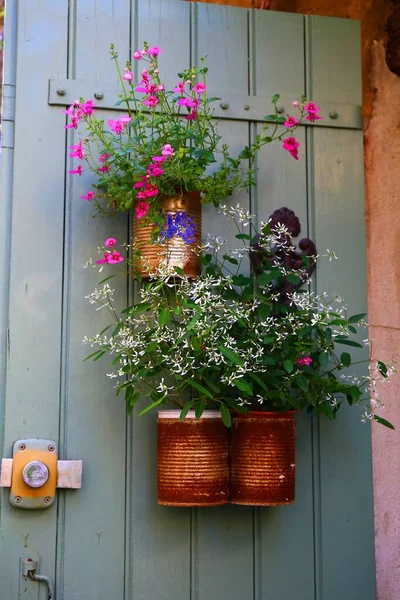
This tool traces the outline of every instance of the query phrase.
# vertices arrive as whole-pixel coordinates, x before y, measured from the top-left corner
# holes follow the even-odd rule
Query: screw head
[[[58,88],[57,90],[57,94],[60,96],[64,96],[66,93],[66,89],[64,88]]]
[[[229,107],[229,103],[227,101],[223,101],[220,103],[220,107],[223,109],[228,109]]]
[[[280,106],[277,108],[277,112],[280,114],[282,114],[286,111],[285,110],[284,106]]]
[[[51,502],[52,498],[50,496],[46,496],[44,499],[44,503],[48,504],[49,503]]]
[[[103,99],[104,95],[104,93],[100,91],[94,93],[94,97],[99,100]]]
[[[246,104],[243,108],[245,109],[243,110],[247,110],[246,111],[250,109],[250,106]]]
[[[333,111],[329,112],[329,117],[332,119],[337,119],[339,115],[338,114],[336,111]]]
[[[22,443],[18,446],[18,447],[20,451],[24,451],[26,449],[26,445]]]
[[[55,446],[52,444],[51,443],[48,447],[48,451],[50,452],[54,452],[55,450]]]
[[[15,503],[19,504],[20,503],[22,502],[22,498],[20,496],[16,496],[15,499]]]

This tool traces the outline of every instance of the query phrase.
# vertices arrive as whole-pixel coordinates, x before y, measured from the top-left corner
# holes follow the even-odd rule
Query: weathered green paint
[[[275,92],[293,100],[304,92],[317,101],[350,107],[355,113],[360,103],[359,24],[352,21],[257,11],[169,0],[58,2],[21,0],[18,13],[18,52],[15,154],[10,143],[3,153],[1,228],[6,233],[12,217],[10,262],[2,264],[2,340],[9,334],[9,352],[2,355],[1,385],[5,386],[3,456],[10,456],[13,440],[34,435],[58,440],[61,457],[84,460],[83,488],[78,491],[58,491],[57,507],[38,513],[22,513],[9,507],[6,493],[2,493],[0,540],[0,596],[12,600],[18,597],[19,555],[31,551],[41,555],[41,572],[56,578],[57,599],[136,600],[350,600],[375,598],[369,428],[360,424],[358,414],[344,412],[336,423],[319,422],[301,414],[297,419],[296,502],[292,507],[263,509],[235,506],[192,510],[161,507],[156,504],[156,473],[155,414],[127,421],[123,401],[115,398],[106,363],[81,363],[89,350],[81,344],[82,335],[97,332],[108,319],[84,300],[99,279],[95,270],[83,270],[84,263],[109,234],[123,241],[130,225],[124,216],[112,221],[92,217],[91,206],[79,199],[91,186],[94,177],[88,173],[79,178],[64,177],[69,161],[65,148],[76,140],[75,132],[64,133],[61,107],[47,104],[49,78],[79,80],[93,94],[104,81],[112,89],[117,81],[108,53],[109,42],[115,43],[123,60],[144,41],[163,47],[160,63],[168,85],[175,83],[176,71],[209,54],[209,89],[236,105],[243,96],[271,97]],[[302,128],[298,133],[302,151],[298,163],[276,146],[266,147],[260,155],[257,189],[228,200],[243,204],[265,221],[274,209],[286,204],[300,216],[304,234],[315,238],[320,254],[327,248],[336,249],[340,259],[318,269],[316,287],[342,293],[357,312],[365,306],[365,255],[361,130],[341,128],[336,121],[333,127]],[[249,111],[248,121],[224,119],[220,129],[233,150],[248,142],[258,131]],[[204,207],[204,230],[225,237],[233,247],[235,231],[212,207]],[[124,281],[115,284],[122,304],[132,291]],[[12,92],[14,67],[9,53],[5,82]],[[10,178],[12,159],[15,163],[14,178]],[[8,28],[13,28],[9,11]]]

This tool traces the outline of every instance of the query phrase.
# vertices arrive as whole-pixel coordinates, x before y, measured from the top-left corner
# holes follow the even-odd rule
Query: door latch
[[[16,441],[13,445],[13,459],[2,459],[0,482],[1,487],[11,487],[9,501],[13,507],[25,509],[42,509],[50,507],[54,502],[57,487],[61,488],[80,489],[82,479],[82,461],[58,461],[56,442],[50,440],[29,438]]]
[[[52,580],[48,577],[44,575],[38,574],[39,564],[39,558],[34,558],[23,556],[21,558],[21,576],[40,583],[41,581],[47,585],[48,593],[48,600],[55,600],[54,592],[54,588]]]

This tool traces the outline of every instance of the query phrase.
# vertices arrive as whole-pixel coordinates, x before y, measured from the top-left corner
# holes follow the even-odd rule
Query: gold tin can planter
[[[200,419],[196,419],[194,411],[190,411],[183,421],[179,421],[180,410],[168,410],[158,412],[157,432],[158,442],[158,503],[162,505],[183,507],[198,506],[215,506],[227,504],[228,500],[228,440],[227,429],[223,423],[218,411],[205,411]]]
[[[230,502],[234,504],[261,506],[269,506],[286,505],[294,503],[295,497],[295,423],[294,416],[296,411],[290,411],[282,413],[254,411],[247,414],[233,417],[232,422],[229,457],[230,465]]]
[[[188,217],[193,217],[195,228],[195,242],[188,244],[177,235],[165,244],[152,244],[151,235],[154,225],[141,226],[141,220],[136,218],[135,211],[133,211],[133,238],[141,251],[142,255],[141,259],[134,261],[133,268],[145,279],[149,278],[150,273],[154,273],[161,264],[167,264],[171,266],[177,266],[183,269],[188,278],[197,278],[201,272],[201,265],[200,258],[195,252],[201,242],[202,227],[201,212],[201,197],[199,192],[184,192],[172,197],[160,197],[159,202],[159,208],[167,215],[174,215],[179,212],[185,212]]]

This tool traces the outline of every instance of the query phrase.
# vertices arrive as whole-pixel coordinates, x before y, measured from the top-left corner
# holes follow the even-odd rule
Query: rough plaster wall
[[[400,363],[400,254],[399,250],[400,230],[400,170],[398,166],[400,153],[400,78],[389,71],[385,59],[385,46],[381,43],[375,42],[373,46],[373,62],[371,74],[371,85],[376,91],[372,117],[365,133],[365,147],[368,259],[369,297],[369,314],[373,344],[373,355],[382,357],[388,361],[395,359]],[[396,374],[396,379],[390,386],[381,385],[381,394],[386,406],[384,416],[395,424],[397,431],[389,433],[380,427],[373,427],[373,443],[376,549],[378,600],[400,600],[400,514],[399,501],[400,479],[400,404],[397,391],[400,383],[400,374]]]

